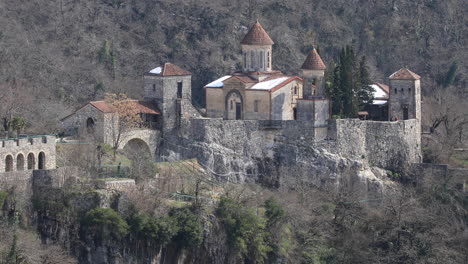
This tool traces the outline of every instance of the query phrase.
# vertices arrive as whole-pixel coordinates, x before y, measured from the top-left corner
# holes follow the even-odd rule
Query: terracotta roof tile
[[[126,102],[132,105],[132,107],[136,109],[138,113],[151,114],[160,114],[159,110],[157,109],[156,105],[151,102],[147,101],[130,100],[126,101]],[[89,103],[100,111],[104,113],[112,113],[116,112],[116,108],[114,107],[110,104],[104,101],[91,101],[93,102],[89,102]]]
[[[314,47],[313,49],[309,54],[303,64],[301,68],[301,69],[310,70],[325,70],[326,68],[326,66],[318,53]]]
[[[257,21],[251,28],[244,38],[241,42],[242,45],[273,45],[274,43],[268,34],[260,24],[257,19]]]
[[[170,76],[174,76],[191,75],[191,73],[174,64],[170,63],[166,63],[162,66],[160,66],[155,68],[147,73],[147,74],[151,75]]]
[[[403,68],[399,70],[391,75],[390,75],[389,79],[398,80],[419,80],[421,77],[415,73],[406,68]]]

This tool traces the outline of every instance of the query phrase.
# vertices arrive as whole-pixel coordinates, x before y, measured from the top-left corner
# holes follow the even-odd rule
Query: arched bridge
[[[14,171],[56,169],[56,136],[31,136],[29,137],[10,139],[0,139],[0,173]]]
[[[119,149],[125,149],[130,148],[146,153],[149,151],[153,160],[155,157],[156,151],[159,143],[160,135],[160,130],[144,129],[139,129],[137,130],[133,130],[128,132],[123,135],[123,139],[119,146]]]

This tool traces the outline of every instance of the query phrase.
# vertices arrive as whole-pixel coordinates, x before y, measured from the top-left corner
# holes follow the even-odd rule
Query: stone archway
[[[5,172],[8,172],[13,171],[13,159],[12,155],[7,155],[5,159]]]
[[[46,169],[46,157],[44,152],[40,152],[38,156],[38,168],[39,170],[43,170]]]
[[[29,153],[27,157],[27,169],[30,170],[34,170],[35,168],[35,158],[34,153]]]
[[[138,138],[133,138],[127,142],[123,148],[124,152],[129,154],[130,155],[134,156],[143,155],[147,155],[152,158],[152,153],[150,148],[148,144],[143,140]]]
[[[25,159],[23,153],[22,155],[21,153],[17,155],[16,162],[17,171],[21,171],[24,170],[25,163]]]
[[[238,120],[243,119],[243,99],[241,93],[237,90],[232,90],[226,95],[225,102],[225,110],[226,112],[225,119],[232,120]]]

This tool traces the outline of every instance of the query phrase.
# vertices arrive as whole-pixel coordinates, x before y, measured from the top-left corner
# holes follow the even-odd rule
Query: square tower
[[[191,73],[183,69],[176,65],[170,63],[166,63],[163,65],[155,68],[144,75],[144,99],[155,103],[161,112],[162,120],[162,125],[163,131],[171,131],[179,124],[182,113],[182,106],[187,103],[191,102]]]
[[[389,120],[398,120],[417,119],[420,123],[421,119],[421,93],[420,76],[403,67],[402,69],[392,74],[389,78],[390,83],[389,110]]]

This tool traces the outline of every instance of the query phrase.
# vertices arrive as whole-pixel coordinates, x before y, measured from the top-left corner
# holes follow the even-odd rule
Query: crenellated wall
[[[33,137],[28,137],[16,139],[4,139],[0,140],[0,173],[10,171],[16,171],[40,169],[56,169],[56,136],[31,136]]]

